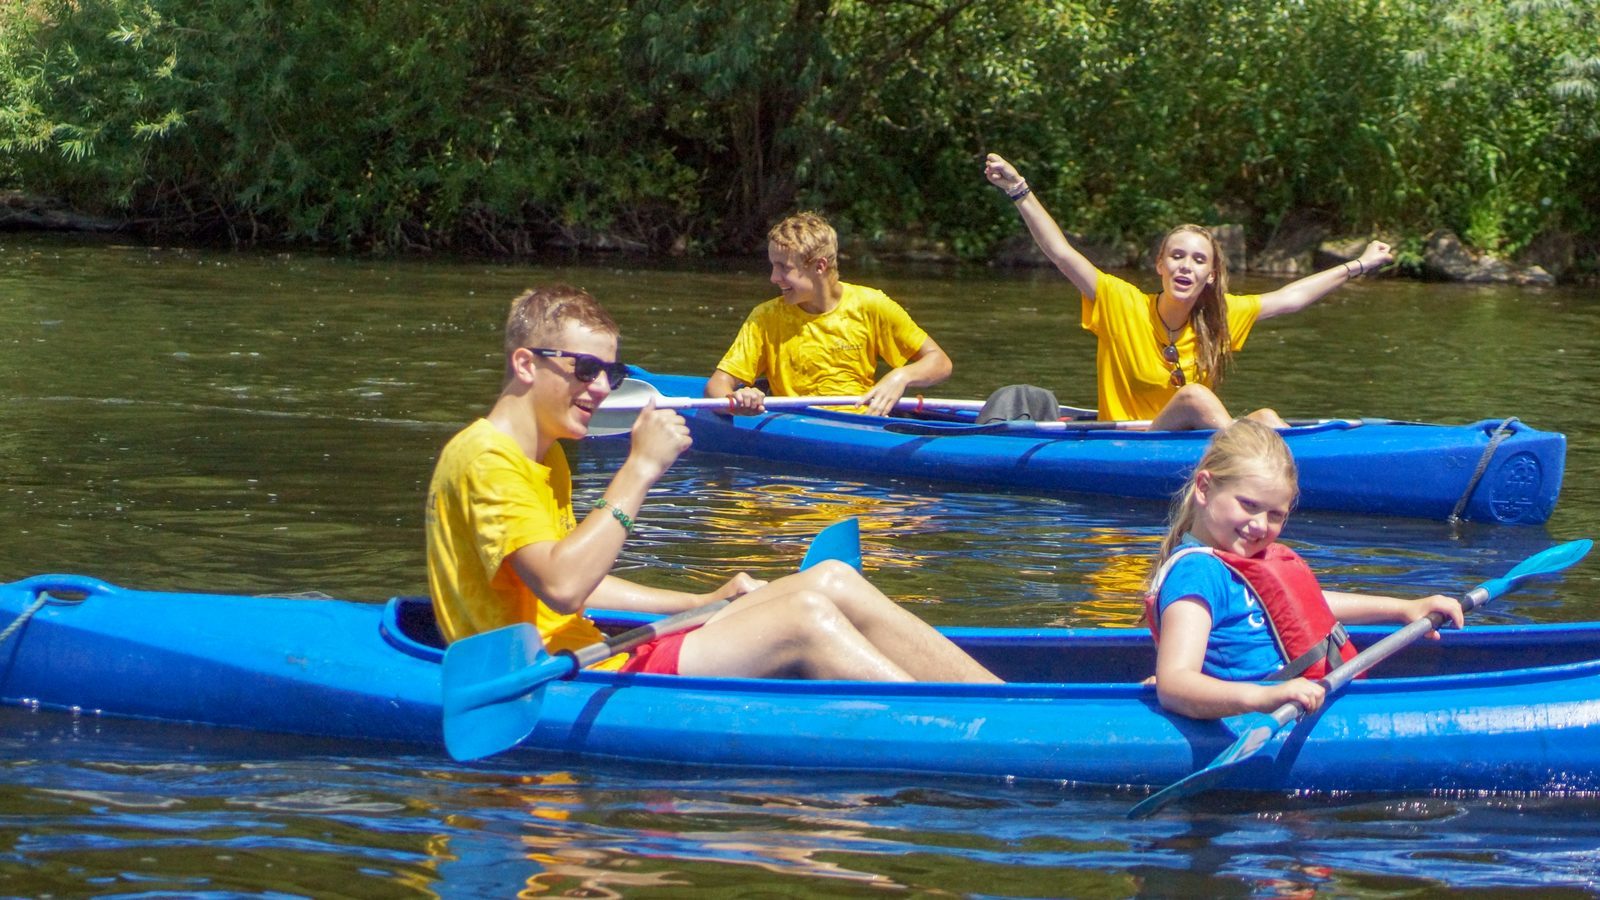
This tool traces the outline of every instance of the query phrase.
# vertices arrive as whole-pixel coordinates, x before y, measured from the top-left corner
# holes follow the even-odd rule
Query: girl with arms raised
[[[1082,294],[1082,327],[1097,336],[1098,415],[1101,420],[1152,420],[1151,430],[1219,429],[1233,420],[1215,392],[1233,353],[1242,347],[1256,321],[1303,310],[1346,282],[1393,262],[1389,245],[1371,241],[1359,258],[1260,295],[1229,295],[1226,259],[1211,233],[1198,225],[1183,225],[1171,230],[1163,241],[1155,263],[1162,285],[1154,296],[1096,268],[1069,240],[1016,169],[999,155],[988,154],[985,166],[986,179],[1010,196],[1040,249]],[[1274,411],[1264,408],[1248,416],[1277,428],[1286,425]]]

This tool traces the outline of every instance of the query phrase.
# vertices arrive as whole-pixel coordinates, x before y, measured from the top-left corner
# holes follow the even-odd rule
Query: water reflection
[[[1291,798],[1221,793],[1185,812],[1133,823],[1123,816],[1139,793],[958,779],[918,785],[883,776],[745,774],[618,764],[576,765],[523,752],[472,767],[376,745],[360,757],[325,741],[0,709],[0,873],[8,895],[82,894],[111,883],[159,894],[260,889],[323,896],[497,896],[566,893],[630,896],[643,889],[807,895],[861,890],[994,896],[1176,896],[1248,893],[1279,897],[1347,888],[1384,877],[1396,889],[1519,885],[1547,890],[1595,886],[1596,800],[1580,798]]]

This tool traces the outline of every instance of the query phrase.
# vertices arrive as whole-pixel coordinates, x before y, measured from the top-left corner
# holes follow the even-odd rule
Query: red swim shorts
[[[636,673],[670,675],[677,675],[682,642],[694,629],[659,638],[635,648],[619,671],[625,673]]]

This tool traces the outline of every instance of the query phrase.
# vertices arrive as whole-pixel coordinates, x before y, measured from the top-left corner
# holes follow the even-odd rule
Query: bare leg
[[[680,674],[707,676],[780,677],[874,681],[911,681],[912,676],[885,656],[822,594],[808,590],[773,591],[770,585],[730,606],[684,640],[679,661]]]
[[[1281,417],[1276,411],[1270,408],[1262,408],[1252,412],[1245,417],[1259,422],[1272,428],[1285,428],[1290,427],[1288,422]]]
[[[1219,429],[1227,426],[1232,420],[1221,401],[1211,389],[1199,384],[1190,384],[1181,388],[1152,421],[1150,430],[1164,430],[1179,431],[1203,429]]]
[[[841,562],[829,561],[777,581],[741,599],[717,618],[731,613],[742,604],[755,605],[764,602],[763,595],[770,591],[810,591],[824,596],[879,653],[916,680],[923,681],[998,683],[999,679],[926,622],[891,600],[851,567]]]

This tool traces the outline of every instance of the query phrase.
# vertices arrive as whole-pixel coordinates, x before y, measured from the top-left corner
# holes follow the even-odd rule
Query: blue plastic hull
[[[550,686],[526,750],[694,766],[940,773],[1109,785],[1165,785],[1212,758],[1235,739],[1225,723],[1189,720],[1159,711],[1152,690],[1136,683],[1154,663],[1147,636],[1135,630],[952,629],[949,633],[1011,682],[1003,686],[906,685],[624,676],[589,672]],[[78,576],[42,576],[0,587],[0,624],[11,623],[47,588],[51,598],[0,646],[0,703],[342,738],[442,745],[439,652],[426,602],[396,600],[385,606],[338,601],[133,591]],[[1475,627],[1410,648],[1381,667],[1388,677],[1353,683],[1312,722],[1300,725],[1271,766],[1242,766],[1228,787],[1253,790],[1424,791],[1439,789],[1570,792],[1600,790],[1600,622],[1575,626]]]
[[[884,430],[885,418],[817,410],[786,411],[745,418],[700,409],[686,413],[696,450],[836,469],[851,473],[999,487],[1045,493],[1080,493],[1152,498],[1170,498],[1196,462],[1212,432],[1154,432],[1091,430],[1044,433],[909,435]],[[1298,507],[1443,520],[1466,498],[1459,517],[1488,523],[1535,524],[1547,521],[1556,504],[1564,472],[1566,440],[1563,434],[1539,431],[1518,423],[1484,460],[1500,419],[1452,426],[1369,419],[1292,428],[1284,432],[1299,466],[1301,494]],[[701,396],[705,378],[639,373],[666,396]]]

